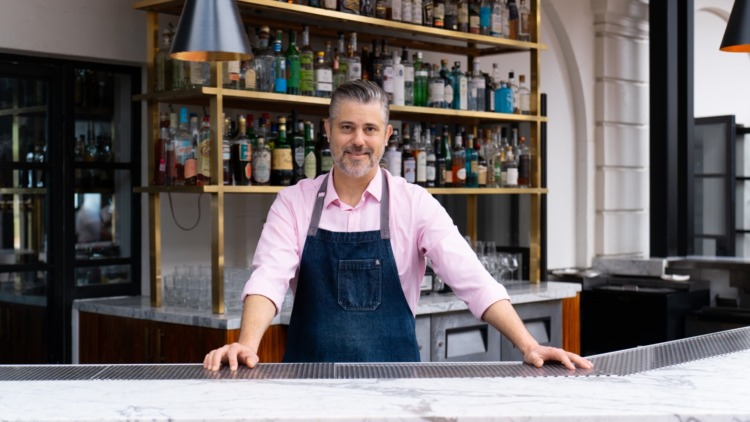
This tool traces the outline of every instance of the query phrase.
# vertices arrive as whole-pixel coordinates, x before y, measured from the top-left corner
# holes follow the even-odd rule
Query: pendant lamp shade
[[[750,52],[750,5],[748,0],[735,0],[728,22],[721,45],[720,50],[727,52]]]
[[[238,7],[235,0],[186,0],[170,52],[171,57],[181,60],[190,61],[222,61],[245,60],[254,57],[241,19]]]

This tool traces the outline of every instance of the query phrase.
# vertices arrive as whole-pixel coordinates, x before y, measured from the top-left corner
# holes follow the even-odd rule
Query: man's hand
[[[575,369],[575,365],[584,369],[590,369],[594,366],[590,361],[576,354],[559,348],[537,345],[527,351],[524,355],[524,361],[536,367],[542,367],[545,361],[555,361],[560,362],[567,368],[572,370]]]
[[[237,371],[239,362],[245,365],[249,368],[254,368],[259,361],[256,350],[236,342],[208,352],[204,359],[204,368],[214,371],[218,371],[222,364],[228,364],[232,371]]]

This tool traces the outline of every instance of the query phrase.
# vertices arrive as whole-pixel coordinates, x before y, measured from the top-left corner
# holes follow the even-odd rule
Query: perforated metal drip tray
[[[594,370],[579,369],[569,370],[560,364],[550,363],[538,368],[518,362],[458,363],[312,363],[290,364],[259,364],[254,370],[243,367],[234,372],[225,367],[216,372],[206,370],[199,364],[127,365],[56,365],[0,366],[0,381],[85,380],[140,380],[249,379],[370,379],[419,378],[470,378],[503,377],[594,376],[628,375],[696,360],[750,349],[750,327],[734,330],[589,357],[594,364]]]

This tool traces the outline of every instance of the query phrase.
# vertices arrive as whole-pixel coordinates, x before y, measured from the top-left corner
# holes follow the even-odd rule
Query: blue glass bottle
[[[505,81],[501,81],[500,88],[496,89],[495,94],[495,111],[501,113],[513,113],[513,95],[512,90]]]

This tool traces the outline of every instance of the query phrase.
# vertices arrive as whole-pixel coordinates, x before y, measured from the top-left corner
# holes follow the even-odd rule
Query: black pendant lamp
[[[170,55],[176,59],[188,61],[222,61],[245,60],[254,57],[241,19],[238,7],[235,0],[186,0],[179,22],[174,41],[171,48]]]
[[[721,45],[720,50],[727,52],[750,52],[750,5],[747,0],[735,0],[728,22]]]

